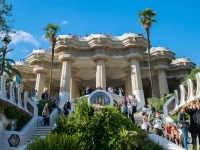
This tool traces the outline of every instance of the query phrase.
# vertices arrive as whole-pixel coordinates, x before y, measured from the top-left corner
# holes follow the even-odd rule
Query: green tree
[[[0,34],[3,35],[8,35],[11,31],[12,33],[12,28],[13,28],[12,24],[14,20],[9,20],[7,19],[13,15],[11,13],[12,9],[12,5],[10,5],[6,4],[5,0],[0,0]]]
[[[43,29],[45,32],[45,38],[48,39],[49,39],[49,43],[51,44],[51,48],[52,54],[51,60],[50,75],[50,82],[49,89],[49,93],[50,95],[52,80],[52,70],[54,55],[54,50],[56,42],[56,35],[57,33],[60,29],[60,27],[56,25],[50,23]]]
[[[153,22],[157,22],[156,21],[154,18],[155,15],[156,17],[156,12],[155,12],[150,9],[144,9],[143,11],[139,11],[138,15],[139,17],[139,21],[138,23],[142,24],[142,27],[146,32],[148,43],[148,56],[149,72],[150,80],[152,93],[152,97],[154,95],[153,86],[152,80],[151,65],[150,58],[151,60],[150,55],[150,45],[149,30],[151,27]]]
[[[191,70],[190,74],[189,74],[186,76],[185,77],[183,81],[183,85],[187,87],[188,86],[187,81],[189,79],[193,80],[196,84],[196,81],[197,83],[195,75],[199,72],[200,72],[200,67],[196,68],[193,68],[195,69]]]
[[[17,75],[21,78],[22,78],[21,74],[17,69],[15,65],[15,61],[11,59],[7,58],[2,59],[4,58],[2,57],[4,56],[0,55],[0,63],[3,64],[3,72],[7,72],[5,73],[9,76],[8,77],[12,79],[13,76]],[[14,50],[12,49],[7,50],[5,51],[5,55],[11,52],[12,51]],[[0,49],[0,53],[3,53],[4,50],[2,49]],[[0,70],[2,70],[2,65],[0,65]],[[4,60],[4,62],[2,61]]]

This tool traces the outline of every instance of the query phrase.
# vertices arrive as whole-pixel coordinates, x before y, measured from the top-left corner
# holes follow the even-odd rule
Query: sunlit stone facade
[[[141,34],[130,33],[126,33],[121,36],[113,36],[105,34],[95,34],[85,37],[81,37],[74,35],[59,35],[57,38],[57,42],[55,48],[55,54],[53,66],[53,73],[51,93],[52,95],[57,91],[59,92],[61,101],[64,101],[68,98],[72,99],[81,95],[81,90],[83,87],[90,86],[94,89],[97,87],[101,87],[105,90],[110,86],[116,88],[123,87],[125,96],[135,95],[140,105],[144,104],[145,99],[152,96],[151,93],[148,69],[148,55],[146,51],[147,41]],[[151,52],[152,78],[153,82],[154,96],[161,97],[171,92],[177,88],[187,73],[188,74],[195,66],[195,64],[185,57],[179,58],[175,58],[175,54],[167,48],[161,47],[152,47]],[[16,63],[18,68],[22,74],[21,89],[26,90],[32,88],[38,89],[38,96],[41,97],[42,92],[49,89],[50,73],[51,51],[39,49],[33,51],[27,58],[25,61],[20,61]]]

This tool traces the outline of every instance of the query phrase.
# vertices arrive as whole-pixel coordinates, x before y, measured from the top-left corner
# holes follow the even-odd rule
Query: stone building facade
[[[65,101],[67,97],[71,99],[80,96],[80,89],[83,87],[90,86],[94,89],[97,87],[102,87],[105,91],[110,86],[116,88],[123,87],[125,96],[135,95],[141,105],[143,105],[145,99],[152,96],[151,93],[148,69],[148,54],[146,50],[147,46],[147,41],[141,34],[129,33],[125,33],[121,36],[113,36],[105,34],[91,34],[90,36],[82,37],[74,35],[59,35],[57,38],[57,42],[55,48],[55,54],[53,66],[53,71],[51,94],[53,95],[56,91],[59,92],[61,101]],[[195,66],[195,64],[185,57],[179,58],[175,58],[175,54],[167,48],[161,47],[153,47],[150,52],[151,56],[152,74],[154,93],[155,97],[162,97],[177,88],[187,73],[188,74]],[[32,51],[25,61],[20,61],[16,63],[18,68],[22,75],[21,88],[25,90],[36,87],[35,88],[38,92],[38,96],[41,97],[42,92],[49,89],[50,74],[51,52],[50,50],[37,49]]]

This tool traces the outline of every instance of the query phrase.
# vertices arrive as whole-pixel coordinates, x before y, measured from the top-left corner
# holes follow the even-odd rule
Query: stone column
[[[121,78],[123,79],[121,80],[125,82],[125,90],[124,88],[125,92],[125,95],[123,95],[127,97],[128,95],[128,82],[127,77],[123,77],[125,78]]]
[[[158,76],[153,76],[152,78],[153,86],[154,96],[158,98],[160,98],[160,92],[158,80]]]
[[[45,73],[43,72],[38,72],[37,75],[35,89],[36,91],[37,89],[38,97],[40,100],[44,89],[44,79]]]
[[[46,91],[46,90],[51,93],[51,91],[48,91],[49,87],[50,81],[46,80],[44,82],[44,90],[42,91]]]
[[[71,60],[67,59],[64,59],[62,62],[62,71],[61,73],[60,88],[59,96],[60,100],[60,106],[62,107],[65,103],[67,100],[68,99],[70,98],[70,87],[71,71]]]
[[[124,70],[127,74],[126,80],[127,86],[127,91],[126,96],[130,98],[132,97],[132,91],[131,78],[130,67],[126,67],[128,68],[124,68]]]
[[[74,99],[76,94],[76,90],[75,81],[75,75],[78,71],[78,69],[73,68],[71,69],[71,73],[70,86],[70,99]]]
[[[77,78],[75,80],[75,98],[80,97],[79,88],[79,83],[81,80]]]
[[[167,80],[166,74],[164,69],[159,69],[158,72],[159,87],[160,89],[160,97],[164,97],[164,94],[167,94],[165,95],[169,94],[169,92]]]
[[[106,90],[106,83],[105,68],[105,60],[103,59],[99,59],[97,60],[96,61],[96,66],[97,64],[96,69],[96,87],[100,87],[105,90]]]
[[[134,94],[138,102],[138,107],[136,108],[141,109],[142,109],[145,103],[143,88],[142,83],[140,69],[139,63],[138,59],[132,58],[134,59],[130,59],[130,65],[131,77],[132,93],[133,94]]]

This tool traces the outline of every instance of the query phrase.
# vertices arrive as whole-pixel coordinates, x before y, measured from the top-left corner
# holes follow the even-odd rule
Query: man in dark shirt
[[[196,139],[197,141],[197,136],[198,134],[199,142],[200,144],[200,128],[197,124],[197,112],[199,108],[199,107],[195,102],[191,102],[191,105],[189,109],[188,108],[188,113],[190,116],[190,127],[192,139],[193,148],[196,147],[197,144]]]

